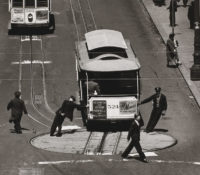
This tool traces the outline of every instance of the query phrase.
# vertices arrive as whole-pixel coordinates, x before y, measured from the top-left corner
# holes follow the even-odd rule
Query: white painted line
[[[36,119],[32,116],[29,114],[28,113],[28,117],[35,121],[36,122],[48,128],[50,127],[45,124]]]
[[[30,41],[30,36],[25,36],[21,37],[21,42],[28,41]],[[38,36],[32,36],[32,41],[41,41],[41,38]]]
[[[193,162],[187,161],[189,162],[183,161],[176,161],[172,160],[168,161],[162,160],[151,160],[150,162],[162,163],[175,164],[187,164],[200,165],[200,162]]]
[[[34,60],[33,59],[32,64],[50,64],[53,62],[51,61],[44,61],[38,60]],[[29,60],[23,60],[25,61],[17,62],[12,62],[12,64],[31,64],[31,61]]]
[[[64,161],[50,161],[38,162],[39,165],[44,165],[55,164],[70,163],[70,164],[73,163],[82,163],[95,162],[95,160],[68,160]]]
[[[112,155],[112,152],[108,153],[103,153],[100,155]]]
[[[98,153],[90,152],[86,152],[85,155],[113,155],[112,152],[104,153],[96,152]],[[151,157],[158,156],[156,153],[152,152],[144,152],[145,156],[147,157]],[[131,157],[135,157],[139,156],[138,153],[135,153],[127,155],[131,158]]]
[[[59,164],[63,164],[63,163],[67,164],[71,164],[86,163],[90,163],[97,162],[96,160],[88,159],[84,160],[73,160],[57,161],[48,161],[38,162],[39,165],[46,165]],[[149,163],[153,162],[158,163],[166,163],[181,164],[179,163],[183,164],[187,164],[200,165],[200,162],[191,162],[179,161],[175,161],[171,160],[173,161],[159,160],[149,160]],[[131,162],[136,160],[134,159],[106,159],[108,160],[104,160],[104,162]]]
[[[67,126],[62,126],[62,130],[77,130],[82,128],[76,125],[69,125]]]
[[[145,156],[148,157],[159,156],[154,152],[144,152]],[[129,156],[133,157],[138,156],[138,153],[133,153],[135,154],[129,154]]]
[[[200,162],[195,162],[192,164],[199,165],[200,165]]]

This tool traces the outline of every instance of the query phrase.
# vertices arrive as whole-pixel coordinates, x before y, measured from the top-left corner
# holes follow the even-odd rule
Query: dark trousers
[[[194,20],[190,20],[190,28],[193,29],[194,29]]]
[[[170,26],[175,26],[176,23],[175,14],[174,12],[174,16],[171,11],[169,17],[170,21]]]
[[[14,128],[16,132],[21,132],[21,125],[20,124],[22,116],[18,116],[16,117],[17,116],[13,117],[15,119],[11,119],[11,122],[15,123],[14,124]]]
[[[122,154],[123,157],[127,157],[129,153],[130,153],[134,146],[139,155],[141,159],[147,158],[146,157],[142,150],[141,146],[139,142],[140,141],[136,139],[132,139],[131,141],[125,150]]]
[[[163,111],[159,108],[153,108],[152,112],[151,113],[150,118],[146,127],[146,132],[152,132],[159,120],[161,116],[162,112]]]
[[[17,119],[13,121],[14,123],[14,127],[16,132],[20,132],[21,131],[21,127],[20,123],[21,119]]]
[[[57,114],[55,117],[50,130],[50,135],[53,135],[55,133],[57,126],[58,128],[58,133],[60,134],[61,133],[62,125],[64,121],[64,118],[66,117],[59,115],[61,114]]]

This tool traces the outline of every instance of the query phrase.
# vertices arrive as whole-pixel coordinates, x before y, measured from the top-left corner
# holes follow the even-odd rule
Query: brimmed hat
[[[74,96],[70,96],[69,99],[69,100],[72,99],[72,101],[76,101],[76,98]]]
[[[169,36],[170,37],[174,37],[176,35],[174,33],[170,33]]]
[[[20,91],[17,91],[14,93],[15,97],[20,97],[21,93]]]
[[[161,88],[160,87],[156,87],[155,90],[156,92],[160,92],[161,90]]]

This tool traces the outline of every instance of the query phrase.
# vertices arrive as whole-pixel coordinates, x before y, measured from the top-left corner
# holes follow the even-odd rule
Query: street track
[[[95,20],[94,14],[91,7],[90,0],[75,0],[77,1],[70,0],[70,4],[73,17],[73,20],[76,32],[77,41],[80,41],[81,38],[84,38],[84,34],[91,31],[96,30],[97,30],[97,24]],[[88,139],[85,145],[85,147],[83,151],[83,154],[90,154],[90,152],[92,152],[96,154],[103,154],[105,149],[106,143],[112,142],[111,144],[112,146],[108,148],[109,152],[112,154],[116,154],[117,148],[122,134],[121,133],[121,132],[114,133],[108,132],[90,132]],[[82,20],[82,24],[84,27],[84,33],[81,33],[79,28],[75,13],[76,9],[77,11],[77,6],[79,8],[79,12]],[[97,147],[95,146],[98,145]]]
[[[22,82],[25,81],[29,80],[30,82],[30,102],[32,107],[37,114],[39,114],[40,118],[36,117],[36,115],[32,115],[29,111],[29,117],[34,121],[45,127],[49,128],[49,125],[45,124],[47,123],[43,121],[44,122],[40,121],[40,119],[41,117],[47,121],[50,122],[52,122],[52,120],[41,112],[40,111],[35,103],[35,99],[34,97],[35,93],[34,86],[37,86],[37,84],[33,82],[35,81],[34,76],[34,72],[37,72],[38,69],[41,77],[41,73],[42,74],[42,78],[38,76],[37,83],[39,82],[41,86],[38,86],[41,88],[42,86],[42,95],[39,97],[43,97],[40,99],[42,103],[43,101],[45,107],[50,114],[54,113],[52,109],[49,106],[47,100],[46,86],[45,79],[45,71],[44,60],[46,60],[45,51],[44,53],[42,36],[40,35],[37,36],[20,36],[20,49],[19,68],[19,88],[18,86],[19,91],[23,91]],[[39,62],[39,70],[33,63],[33,41],[35,41],[39,42],[40,48],[40,52],[41,57],[39,61],[41,61],[41,65]],[[22,65],[23,61],[27,61],[28,60],[24,60],[23,57],[24,53],[25,55],[29,55],[31,57],[28,59],[30,62],[30,77],[24,78],[23,77]],[[29,52],[27,54],[23,47],[27,47],[29,48]],[[25,42],[25,46],[24,44]]]
[[[117,154],[117,150],[119,145],[120,140],[122,136],[122,132],[114,132],[116,133],[108,132],[90,132],[90,133],[87,140],[84,148],[82,154],[91,155],[89,154],[100,155],[113,155]]]

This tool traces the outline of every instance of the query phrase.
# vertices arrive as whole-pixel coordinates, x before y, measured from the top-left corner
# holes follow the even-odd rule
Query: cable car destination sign
[[[89,118],[92,119],[114,119],[129,118],[133,118],[135,113],[137,113],[137,99],[134,97],[105,97],[107,98],[99,97],[91,97],[91,99],[89,101],[89,112],[90,110]]]

